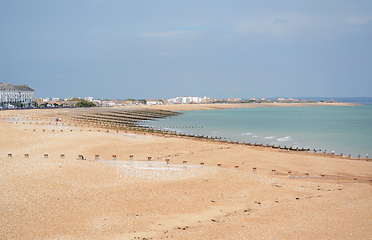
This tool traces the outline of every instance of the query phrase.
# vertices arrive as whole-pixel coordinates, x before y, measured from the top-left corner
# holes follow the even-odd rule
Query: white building
[[[197,103],[201,103],[203,100],[203,98],[199,97],[194,97],[191,96],[187,97],[178,97],[169,99],[168,102],[176,104],[184,104]]]
[[[150,99],[146,99],[146,104],[149,105],[162,105],[163,103],[164,102],[156,100]]]
[[[30,88],[26,85],[15,85],[7,83],[0,83],[0,108],[21,107],[29,107],[34,106],[35,102],[34,101],[34,90]]]
[[[88,101],[93,101],[93,97],[85,97],[85,100]]]

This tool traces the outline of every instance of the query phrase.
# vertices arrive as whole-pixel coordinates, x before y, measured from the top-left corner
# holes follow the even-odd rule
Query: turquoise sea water
[[[359,154],[364,157],[368,154],[372,153],[372,105],[364,106],[342,107],[279,107],[232,109],[197,111],[188,111],[178,116],[158,121],[147,122],[146,125],[179,132],[183,133],[212,136],[234,141],[245,142],[269,144],[291,147],[307,148],[330,152],[334,151],[337,154],[343,153],[345,155],[353,154],[351,155],[356,158]]]

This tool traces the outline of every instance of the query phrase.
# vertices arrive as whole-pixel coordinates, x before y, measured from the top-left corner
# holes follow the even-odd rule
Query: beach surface
[[[370,239],[372,235],[372,162],[310,153],[224,143],[165,135],[134,132],[84,125],[74,125],[70,117],[82,111],[81,109],[46,109],[42,110],[16,110],[0,112],[0,239],[315,239]],[[217,107],[212,105],[186,105],[156,106],[150,107],[174,111],[195,110]],[[60,116],[63,121],[55,122]],[[81,154],[85,160],[79,160]]]
[[[237,103],[225,104],[221,103],[217,104],[182,104],[160,105],[154,105],[150,107],[153,109],[159,109],[173,111],[186,111],[209,110],[227,109],[232,108],[251,108],[274,107],[304,107],[327,106],[356,106],[361,105],[356,103],[322,103],[317,103]],[[142,107],[148,108],[148,106],[144,106]]]

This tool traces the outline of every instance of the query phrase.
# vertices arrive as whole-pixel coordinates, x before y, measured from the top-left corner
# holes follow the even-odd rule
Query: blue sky
[[[132,1],[58,1],[54,0],[36,1],[0,1],[0,82],[28,85],[35,90],[35,97],[86,97],[119,99],[136,98],[168,98],[178,96],[204,96],[224,98],[233,97],[247,98],[256,97],[372,97],[372,1],[315,0],[267,1],[206,0],[202,1],[158,1],[154,0]]]

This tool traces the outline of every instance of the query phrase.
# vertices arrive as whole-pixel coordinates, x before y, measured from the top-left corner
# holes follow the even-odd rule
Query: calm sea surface
[[[280,145],[281,146],[307,148],[330,152],[334,151],[337,154],[343,153],[345,155],[353,154],[351,155],[356,158],[359,154],[364,157],[368,154],[372,153],[372,105],[364,106],[342,107],[285,107],[253,108],[198,111],[186,111],[181,115],[158,121],[145,122],[146,125],[179,132],[183,133],[219,137],[223,140]]]

